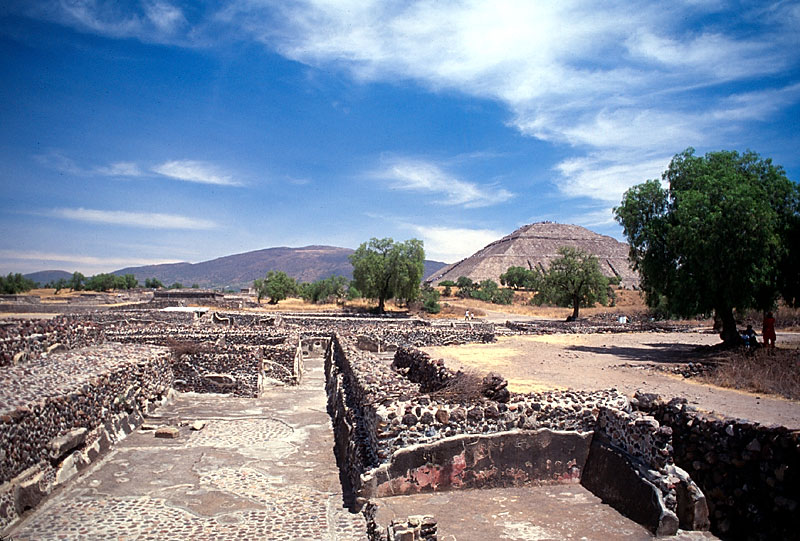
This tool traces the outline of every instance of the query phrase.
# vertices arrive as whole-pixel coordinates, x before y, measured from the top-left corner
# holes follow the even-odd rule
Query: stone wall
[[[143,415],[166,397],[172,386],[172,376],[169,351],[158,346],[105,344],[62,353],[51,358],[34,360],[20,366],[5,367],[0,374],[0,528],[5,527],[27,509],[34,507],[57,486],[65,482],[112,444],[132,431],[142,422]]]
[[[764,426],[743,420],[711,416],[698,411],[687,405],[684,399],[675,399],[667,404],[653,395],[640,395],[634,403],[639,408],[654,416],[659,422],[672,429],[673,458],[676,464],[687,471],[704,492],[708,501],[712,532],[726,539],[750,539],[759,540],[796,538],[800,525],[800,432],[777,426]]]
[[[627,407],[627,399],[614,390],[592,393],[561,391],[510,396],[505,403],[481,395],[470,398],[424,391],[430,388],[439,388],[442,380],[456,376],[420,351],[401,348],[396,351],[394,365],[402,368],[394,371],[391,363],[359,350],[339,334],[332,340],[326,360],[329,406],[335,432],[337,458],[353,493],[363,497],[428,490],[447,485],[457,487],[520,484],[536,481],[560,482],[578,480],[588,446],[587,435],[594,430],[597,414],[603,406]],[[465,441],[507,464],[463,453]],[[409,362],[421,368],[415,383],[406,377]],[[538,453],[549,466],[539,469],[527,453]],[[562,441],[564,431],[577,433],[566,437],[569,442],[560,447],[553,442]],[[451,475],[458,468],[469,470],[454,481]],[[515,443],[528,450],[515,455]],[[436,385],[426,384],[425,377],[434,378]],[[436,370],[428,371],[425,366],[435,366]],[[518,462],[524,454],[528,459]]]
[[[73,316],[61,316],[53,319],[25,320],[13,320],[0,322],[0,367],[7,366],[39,358],[54,349],[73,349],[104,342],[104,337],[101,326],[91,321]]]

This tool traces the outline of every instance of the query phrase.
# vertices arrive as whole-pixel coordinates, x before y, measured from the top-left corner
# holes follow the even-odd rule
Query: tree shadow
[[[614,356],[629,361],[660,363],[673,363],[694,361],[704,356],[705,347],[692,344],[686,344],[676,343],[672,344],[660,343],[644,344],[640,347],[620,346],[584,346],[576,345],[565,348],[569,351]]]

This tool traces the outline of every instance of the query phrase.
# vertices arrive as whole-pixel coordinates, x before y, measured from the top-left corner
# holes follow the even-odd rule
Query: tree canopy
[[[349,258],[353,268],[354,286],[366,297],[379,300],[378,311],[383,314],[386,299],[397,298],[407,302],[417,298],[424,270],[424,250],[422,241],[415,239],[395,243],[391,238],[378,239],[374,238],[362,244]]]
[[[577,247],[563,246],[558,249],[559,257],[552,260],[549,268],[541,281],[540,290],[535,298],[536,302],[549,302],[561,306],[569,306],[573,308],[572,318],[577,319],[579,315],[579,307],[593,307],[596,303],[607,304],[609,279],[602,274],[596,257]]]
[[[506,272],[499,276],[501,284],[515,289],[535,290],[539,288],[541,275],[538,271],[529,269],[519,266],[510,266]]]
[[[19,273],[9,273],[6,277],[0,276],[0,293],[5,294],[16,294],[29,291],[37,286],[37,283]]]
[[[798,304],[798,238],[800,231],[800,191],[797,184],[789,180],[781,167],[751,151],[740,154],[735,151],[711,152],[700,158],[691,147],[673,158],[661,181],[651,180],[633,187],[626,192],[619,207],[615,208],[616,219],[623,227],[630,246],[630,257],[639,273],[649,306],[665,304],[673,314],[688,317],[713,311],[722,322],[722,339],[729,343],[738,339],[733,311],[754,308],[767,310],[782,296],[792,305]]]
[[[307,301],[314,303],[328,302],[333,301],[339,301],[347,295],[348,280],[342,276],[333,276],[310,283],[303,283],[298,286],[300,297]]]
[[[297,283],[295,279],[289,276],[284,271],[269,271],[264,279],[256,279],[253,286],[257,289],[258,301],[265,297],[269,297],[269,304],[275,304],[293,294],[297,292]]]

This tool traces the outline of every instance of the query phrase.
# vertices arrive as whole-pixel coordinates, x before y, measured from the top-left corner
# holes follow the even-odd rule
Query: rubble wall
[[[657,400],[640,401],[638,407],[652,415],[662,424],[671,428],[674,462],[687,471],[704,492],[708,502],[712,532],[726,539],[794,539],[800,529],[800,433],[780,426],[764,426],[742,420],[707,415],[687,405],[685,400],[676,399],[668,403]]]
[[[467,398],[424,391],[440,387],[441,380],[454,377],[443,366],[419,350],[398,348],[393,363],[357,349],[339,334],[332,340],[326,359],[328,406],[333,421],[337,459],[353,493],[363,497],[460,487],[499,486],[537,482],[573,482],[579,479],[600,406],[627,407],[627,399],[616,391],[586,392],[558,391],[511,396],[508,402],[499,402],[482,396]],[[409,364],[417,367],[415,381],[407,377]],[[474,446],[475,453],[464,451],[465,441]]]
[[[51,319],[3,321],[0,325],[0,367],[6,366],[40,358],[50,348],[59,344],[66,349],[72,349],[102,343],[104,338],[101,326],[91,321],[73,316],[62,316]]]
[[[5,527],[27,509],[35,506],[57,486],[65,482],[111,445],[135,429],[143,421],[143,415],[163,400],[171,389],[173,377],[168,350],[157,346],[105,344],[62,353],[51,358],[34,360],[21,366],[5,367],[0,374],[0,528]]]

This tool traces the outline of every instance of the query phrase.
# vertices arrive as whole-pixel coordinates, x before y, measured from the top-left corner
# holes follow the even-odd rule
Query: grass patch
[[[467,369],[462,371],[459,371],[440,389],[429,394],[433,397],[442,398],[450,401],[463,402],[469,402],[477,399],[482,396],[483,384],[483,377],[479,371],[475,369]]]
[[[800,401],[800,349],[778,349],[768,350],[761,348],[749,354],[739,350],[727,354],[719,358],[717,367],[697,378],[715,385],[758,393],[769,393]]]

